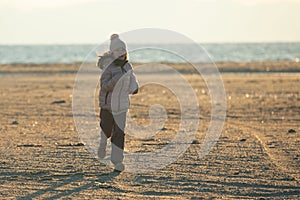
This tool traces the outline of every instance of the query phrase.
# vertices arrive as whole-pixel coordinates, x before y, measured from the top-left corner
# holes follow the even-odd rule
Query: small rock
[[[18,147],[41,147],[43,146],[38,144],[34,144],[28,143],[30,144],[22,144],[16,146]]]
[[[240,142],[245,142],[247,140],[243,138],[243,139],[240,140]]]
[[[296,133],[296,130],[292,129],[290,129],[289,128],[288,133]]]
[[[73,146],[84,146],[84,144],[82,143],[73,143],[63,144],[55,143],[55,145],[60,146],[66,147]]]
[[[82,143],[75,143],[77,144],[73,144],[73,146],[84,146],[84,144]]]
[[[19,123],[19,122],[15,120],[15,121],[12,122],[13,125],[18,125]]]
[[[234,172],[234,175],[239,175],[239,172]]]
[[[294,181],[297,180],[293,177],[285,177],[281,180],[288,181]]]
[[[167,128],[163,127],[161,130],[163,131],[168,130]]]
[[[201,143],[197,140],[194,140],[193,139],[192,144],[199,144]]]
[[[58,101],[54,101],[50,104],[59,104],[66,103],[66,101],[64,100],[56,100]]]
[[[103,188],[111,188],[112,186],[106,182],[97,182],[96,180],[95,185],[96,186]]]

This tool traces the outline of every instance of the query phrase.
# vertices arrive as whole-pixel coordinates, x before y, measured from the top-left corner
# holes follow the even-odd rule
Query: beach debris
[[[240,139],[240,142],[244,142],[248,139],[242,138],[244,139]]]
[[[161,130],[163,131],[168,130],[167,128],[163,127]]]
[[[191,144],[199,144],[201,143],[197,140],[193,140]]]
[[[15,120],[13,121],[12,122],[13,125],[18,125],[20,123],[16,120]]]
[[[26,144],[22,144],[16,146],[18,147],[42,147],[42,145],[37,144],[33,144],[30,143]]]
[[[296,133],[296,130],[292,129],[289,129],[288,132],[289,133],[294,134],[292,133]]]
[[[84,146],[84,144],[80,142],[78,143],[71,143],[63,144],[55,143],[56,146],[61,146],[65,147],[70,146]]]
[[[154,142],[146,142],[148,143],[144,142],[146,143],[142,143],[142,145],[150,145],[157,146],[164,145],[168,145],[168,142],[160,142],[162,143]]]
[[[105,182],[97,182],[96,180],[95,185],[96,186],[103,188],[112,188],[112,187],[109,183]]]
[[[239,173],[241,172],[236,171],[232,174],[237,175],[241,174]]]
[[[50,104],[62,104],[67,102],[64,100],[57,100],[55,101],[54,101]]]
[[[293,181],[297,180],[293,177],[285,177],[283,178],[282,179],[282,180],[287,181]]]

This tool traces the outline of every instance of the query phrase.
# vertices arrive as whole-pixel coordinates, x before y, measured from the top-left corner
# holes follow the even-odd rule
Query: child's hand
[[[104,56],[108,56],[112,54],[111,53],[110,51],[107,51],[103,53]]]

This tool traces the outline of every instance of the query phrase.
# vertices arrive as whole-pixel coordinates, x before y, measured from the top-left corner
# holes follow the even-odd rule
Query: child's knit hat
[[[127,52],[127,48],[125,42],[124,42],[120,39],[118,34],[112,34],[110,38],[111,42],[110,43],[110,51],[112,52],[117,49],[120,48],[124,48]]]

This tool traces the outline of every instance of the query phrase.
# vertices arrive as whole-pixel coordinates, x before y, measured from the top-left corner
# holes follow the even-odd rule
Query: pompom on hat
[[[125,42],[124,42],[120,39],[118,34],[112,34],[110,38],[110,51],[112,52],[117,49],[120,48],[122,48],[126,50],[127,52],[127,48]]]

